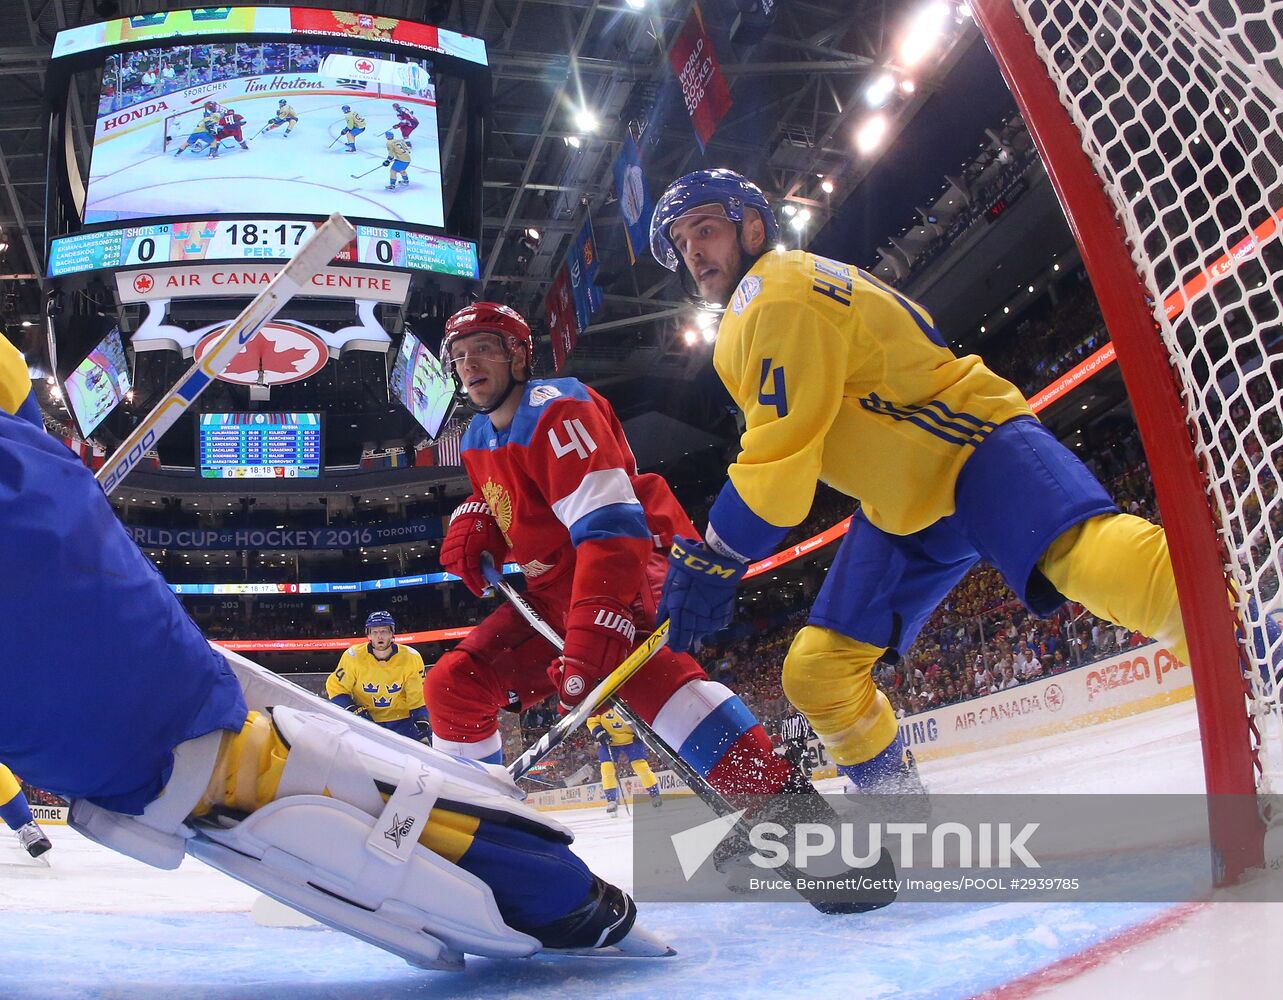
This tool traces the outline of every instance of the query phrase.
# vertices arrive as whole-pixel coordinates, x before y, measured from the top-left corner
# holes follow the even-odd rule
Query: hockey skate
[[[606,814],[611,817],[616,817],[618,814],[618,800],[608,800],[606,807]]]
[[[52,844],[37,823],[33,820],[19,828],[16,833],[20,843],[26,852],[33,858],[39,858],[52,848]]]
[[[399,183],[403,185],[409,185],[409,180],[407,176],[403,176],[399,179]]]
[[[795,770],[784,788],[744,818],[749,824],[776,823],[789,829],[804,822],[837,827],[843,820],[808,780]],[[886,906],[896,899],[896,891],[892,888],[863,889],[858,893],[848,889],[832,890],[818,888],[796,889],[815,909],[827,914],[846,914],[866,912]],[[714,867],[727,878],[727,885],[734,892],[752,892],[750,879],[761,879],[764,870],[750,861],[755,849],[738,830],[723,840],[713,854]],[[781,865],[776,871],[793,879],[828,880],[838,883],[863,878],[878,886],[890,886],[896,878],[896,868],[893,860],[884,847],[877,862],[867,868],[845,869],[841,860],[832,859],[841,870],[818,870],[812,866],[802,871],[790,864]]]
[[[385,186],[387,190],[395,190],[397,186],[396,182],[392,182]]]
[[[651,803],[653,808],[660,808],[663,804],[663,799],[661,794],[659,794],[657,790],[654,790],[651,795]]]
[[[238,733],[213,732],[179,745],[168,784],[138,817],[115,813],[81,799],[73,802],[70,824],[89,838],[158,868],[175,868],[187,853],[253,887],[298,912],[380,947],[421,968],[461,970],[466,953],[503,959],[583,950],[600,956],[663,957],[670,950],[635,926],[636,906],[626,893],[593,877],[584,903],[549,926],[514,926],[505,922],[491,885],[429,845],[433,837],[449,837],[453,822],[475,831],[477,819],[532,844],[528,863],[551,864],[573,837],[564,826],[523,804],[522,794],[504,770],[448,755],[391,733],[306,692],[237,655],[222,651],[240,682],[251,715]]]
[[[871,779],[858,784],[847,774],[842,789],[845,802],[844,812],[862,819],[885,822],[918,823],[926,822],[931,814],[931,803],[927,788],[921,778],[912,751],[905,751],[903,759],[893,768]]]

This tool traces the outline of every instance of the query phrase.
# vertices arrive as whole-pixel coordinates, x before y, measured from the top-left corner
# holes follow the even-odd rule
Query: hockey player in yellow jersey
[[[383,611],[375,611],[367,617],[364,627],[368,641],[351,647],[341,656],[339,663],[326,680],[326,693],[331,702],[411,739],[417,739],[430,745],[431,733],[423,695],[425,668],[421,655],[409,646],[399,645],[394,641],[395,623],[391,615]]]
[[[285,98],[278,99],[278,107],[275,114],[268,122],[264,129],[265,132],[270,132],[284,124],[286,128],[284,133],[286,137],[291,135],[299,120],[296,112]]]
[[[411,145],[407,140],[396,137],[392,131],[387,131],[384,135],[386,142],[387,156],[382,165],[390,168],[388,190],[395,190],[399,181],[403,185],[409,185],[407,169],[411,161]]]
[[[680,651],[731,620],[737,583],[748,562],[770,553],[809,511],[820,480],[861,502],[807,619],[784,658],[782,684],[787,697],[806,717],[843,773],[861,790],[914,791],[922,788],[901,743],[892,707],[871,681],[872,666],[886,652],[905,653],[932,611],[977,560],[991,562],[1030,610],[1045,615],[1070,598],[1097,615],[1157,639],[1186,660],[1184,632],[1163,529],[1119,511],[1094,476],[1039,423],[1015,386],[988,369],[979,357],[953,355],[925,309],[856,267],[805,252],[776,250],[777,226],[766,197],[735,171],[699,170],[674,182],[657,203],[651,226],[651,250],[661,264],[678,273],[689,296],[722,313],[712,363],[746,418],[741,448],[709,516],[706,542],[675,541],[661,609],[670,619],[669,645]]]
[[[349,152],[356,152],[355,139],[365,131],[366,123],[364,117],[353,110],[350,106],[345,104],[340,108],[344,114],[344,127],[340,133],[340,138],[345,137],[345,149]]]
[[[662,803],[657,780],[646,759],[644,749],[637,740],[633,727],[617,714],[612,707],[590,717],[586,721],[587,728],[599,745],[598,756],[601,769],[603,790],[607,801],[607,813],[612,816],[617,813],[619,792],[616,761],[622,756],[626,756],[631,765],[633,772],[639,779],[651,798],[653,806],[659,807]]]
[[[53,846],[34,818],[27,800],[18,781],[8,767],[0,763],[0,816],[17,836],[22,847],[32,858],[38,858]]]

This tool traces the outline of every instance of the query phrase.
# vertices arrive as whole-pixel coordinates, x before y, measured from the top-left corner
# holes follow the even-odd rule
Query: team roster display
[[[160,266],[169,263],[181,263],[286,260],[293,256],[319,224],[268,218],[245,220],[205,220],[164,223],[81,233],[52,240],[47,276],[56,277],[96,270]],[[476,245],[469,241],[394,228],[357,225],[357,239],[335,255],[334,262],[406,270],[419,270],[466,278],[478,278],[479,263]]]
[[[322,462],[322,435],[320,413],[208,413],[198,415],[198,445],[200,475],[204,478],[313,478],[319,476]]]

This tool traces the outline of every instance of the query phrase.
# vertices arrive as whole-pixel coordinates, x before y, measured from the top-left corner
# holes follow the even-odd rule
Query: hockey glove
[[[383,168],[384,167],[388,167],[391,163],[391,159],[389,158],[390,159],[385,159],[382,163]]]
[[[630,653],[635,641],[635,628],[630,610],[616,599],[601,597],[581,601],[572,606],[567,617],[566,634],[562,655],[549,666],[548,673],[559,694],[559,711],[563,713],[577,705],[594,686],[616,668]]]
[[[416,719],[414,724],[418,741],[428,746],[432,746],[432,735],[430,725],[427,721]]]
[[[602,748],[609,750],[610,744],[610,737],[604,727],[599,727],[593,732],[593,736]]]
[[[719,630],[729,623],[734,613],[736,588],[748,564],[708,549],[701,541],[675,537],[669,556],[669,570],[664,583],[658,613],[658,621],[669,620],[668,647],[676,652],[688,652],[700,637]]]
[[[371,718],[369,711],[364,707],[353,702],[344,706],[346,710],[358,717],[367,720]]]
[[[489,552],[497,566],[502,564],[507,548],[502,532],[485,502],[474,496],[454,510],[441,548],[440,561],[445,570],[460,577],[471,592],[480,598],[487,585],[481,573],[481,555]]]

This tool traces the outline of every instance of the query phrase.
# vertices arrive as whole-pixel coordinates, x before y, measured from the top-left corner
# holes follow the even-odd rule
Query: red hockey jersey
[[[610,596],[629,606],[643,585],[645,564],[655,547],[667,548],[675,534],[698,538],[695,528],[661,476],[640,473],[621,426],[608,401],[574,378],[531,380],[525,387],[521,403],[508,429],[496,430],[486,414],[474,416],[461,439],[461,456],[476,497],[488,504],[510,548],[510,558],[521,564],[532,590],[573,571],[572,603],[588,597]]]

